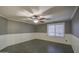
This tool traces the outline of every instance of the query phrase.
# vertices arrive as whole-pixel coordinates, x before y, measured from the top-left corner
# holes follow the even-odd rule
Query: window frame
[[[61,38],[65,37],[65,27],[65,22],[61,22],[59,23],[53,23],[47,24],[47,32],[48,36],[52,37],[56,37]],[[56,25],[59,24],[63,24],[64,25],[64,29],[63,32],[64,30],[63,34],[64,34],[63,36],[56,36]],[[54,36],[50,35],[49,34],[49,27],[48,29],[49,25],[54,25],[55,27],[55,35]]]

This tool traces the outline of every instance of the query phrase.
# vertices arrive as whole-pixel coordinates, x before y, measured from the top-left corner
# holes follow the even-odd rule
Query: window
[[[56,23],[54,24],[49,24],[47,25],[48,35],[51,36],[58,36],[63,37],[64,35],[64,23]]]

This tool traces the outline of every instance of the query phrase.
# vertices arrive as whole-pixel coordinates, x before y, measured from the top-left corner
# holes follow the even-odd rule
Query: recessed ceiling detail
[[[9,20],[17,21],[22,22],[28,23],[31,24],[35,24],[35,23],[39,24],[52,22],[57,21],[62,21],[72,19],[72,18],[74,15],[78,7],[74,6],[0,6],[0,15],[8,19]]]

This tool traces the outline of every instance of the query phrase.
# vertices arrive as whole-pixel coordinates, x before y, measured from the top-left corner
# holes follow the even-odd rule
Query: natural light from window
[[[64,37],[64,30],[65,26],[64,28],[64,23],[56,23],[52,24],[48,24],[47,26],[48,36],[53,36]]]

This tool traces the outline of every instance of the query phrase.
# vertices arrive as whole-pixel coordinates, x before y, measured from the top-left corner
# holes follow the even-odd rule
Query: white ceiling
[[[74,6],[0,6],[0,15],[3,17],[7,18],[9,20],[18,21],[27,23],[31,24],[35,24],[34,23],[33,21],[28,19],[27,16],[29,17],[30,16],[34,14],[39,14],[43,16],[47,17],[51,16],[51,19],[45,20],[45,24],[46,23],[57,21],[63,21],[61,20],[65,21],[63,20],[68,20],[72,19],[78,7]]]

